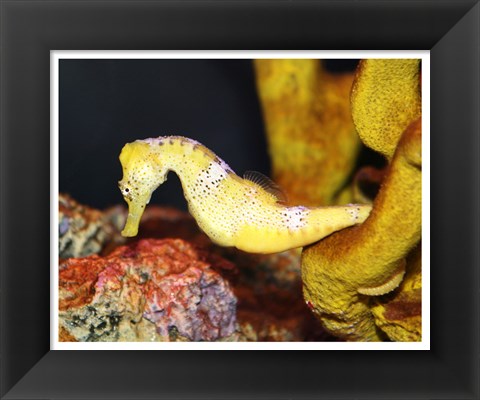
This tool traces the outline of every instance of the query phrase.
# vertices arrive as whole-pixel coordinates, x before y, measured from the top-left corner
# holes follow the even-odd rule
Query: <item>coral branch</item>
[[[301,59],[281,60],[267,60],[255,60],[257,86],[265,120],[269,151],[271,157],[273,178],[285,189],[290,200],[294,203],[315,206],[337,204],[336,195],[342,187],[353,169],[360,144],[359,140],[354,128],[350,111],[349,96],[353,78],[352,74],[333,74],[326,72],[320,60]]]
[[[383,154],[389,159],[393,156],[398,140],[408,125],[421,115],[421,109],[420,60],[416,59],[367,59],[360,62],[356,75],[351,95],[352,115],[357,131],[363,143],[372,149]]]

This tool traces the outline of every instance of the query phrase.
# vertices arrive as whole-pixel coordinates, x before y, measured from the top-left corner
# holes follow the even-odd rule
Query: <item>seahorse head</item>
[[[146,206],[149,202],[152,194],[155,189],[166,180],[168,170],[163,166],[158,156],[152,152],[149,144],[141,141],[125,144],[122,150],[119,158],[123,169],[123,178],[119,182],[119,187],[124,198],[128,205],[129,212],[124,230],[122,231],[122,235],[127,237],[136,236],[138,232],[138,227],[142,216]]]

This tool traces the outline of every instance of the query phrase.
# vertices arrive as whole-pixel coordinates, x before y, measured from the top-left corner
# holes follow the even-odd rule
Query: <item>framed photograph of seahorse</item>
[[[0,399],[281,399],[480,399],[479,330],[479,202],[480,21],[478,0],[408,1],[244,1],[90,0],[0,1]]]
[[[265,52],[164,52],[53,51],[53,137],[58,181],[53,184],[55,243],[59,261],[52,280],[53,309],[52,340],[55,349],[399,349],[429,349],[429,205],[429,148],[430,60],[428,51],[390,52],[329,52],[315,51]]]

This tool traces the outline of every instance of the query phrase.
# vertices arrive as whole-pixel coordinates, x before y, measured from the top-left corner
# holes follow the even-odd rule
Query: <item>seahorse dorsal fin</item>
[[[243,176],[243,178],[257,185],[266,191],[271,194],[276,198],[277,202],[283,203],[287,203],[287,197],[279,185],[263,174],[259,172],[255,171],[246,171]]]

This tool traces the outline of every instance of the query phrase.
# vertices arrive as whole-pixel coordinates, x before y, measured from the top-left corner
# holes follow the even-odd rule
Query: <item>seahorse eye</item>
[[[119,188],[124,196],[127,196],[130,192],[130,188],[126,186],[126,185],[123,181],[119,181],[118,184]]]

